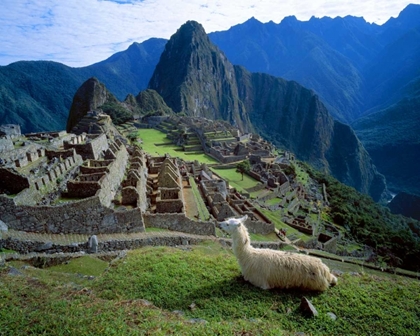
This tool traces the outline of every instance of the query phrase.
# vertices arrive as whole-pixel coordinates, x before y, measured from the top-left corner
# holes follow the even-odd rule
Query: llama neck
[[[236,256],[238,256],[244,253],[250,249],[250,239],[248,233],[245,228],[240,228],[239,230],[232,235],[233,249],[234,252]]]

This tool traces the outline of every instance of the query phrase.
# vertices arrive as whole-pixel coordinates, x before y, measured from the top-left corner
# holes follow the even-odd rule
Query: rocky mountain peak
[[[111,100],[116,101],[116,99],[97,78],[93,77],[85,81],[82,85],[77,91],[73,99],[73,102],[69,114],[67,122],[66,130],[69,132],[81,119],[85,115],[90,111],[96,109],[100,106],[104,105],[107,100]]]
[[[178,29],[168,42],[152,77],[149,83],[149,88],[157,91],[163,98],[168,106],[178,113],[182,112],[187,115],[204,117],[212,119],[224,119],[235,125],[243,131],[250,129],[250,123],[239,99],[236,85],[233,65],[227,59],[223,52],[211,43],[202,26],[194,21],[188,21]]]

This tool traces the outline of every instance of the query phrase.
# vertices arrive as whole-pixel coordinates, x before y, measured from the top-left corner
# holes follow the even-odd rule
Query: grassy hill
[[[109,265],[102,260],[87,256],[73,260],[67,264],[40,269],[15,261],[0,268],[0,329],[2,335],[160,335],[174,334],[191,335],[295,335],[298,331],[310,335],[418,335],[420,331],[420,285],[419,281],[392,275],[368,273],[357,265],[355,269],[341,268],[344,264],[329,264],[332,269],[345,271],[339,278],[338,285],[323,293],[310,293],[297,290],[261,290],[244,281],[231,250],[214,242],[192,247],[177,248],[161,247],[149,247],[128,252],[125,257],[113,260]],[[315,318],[304,317],[298,307],[302,296],[307,297],[318,310],[319,316]],[[338,317],[334,322],[326,313],[332,313]]]

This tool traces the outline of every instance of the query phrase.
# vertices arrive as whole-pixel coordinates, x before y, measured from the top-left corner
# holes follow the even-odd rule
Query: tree
[[[250,168],[250,164],[249,160],[245,160],[239,163],[238,163],[236,167],[239,172],[240,172],[242,176],[242,180],[243,180],[243,176],[245,172],[249,172],[251,167]]]

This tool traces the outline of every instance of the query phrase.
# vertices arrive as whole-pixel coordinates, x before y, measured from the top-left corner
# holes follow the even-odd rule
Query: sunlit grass
[[[217,161],[209,156],[205,154],[201,154],[184,152],[181,146],[176,146],[167,138],[165,133],[155,129],[141,129],[137,132],[139,139],[140,137],[142,141],[141,146],[143,150],[152,155],[157,155],[162,156],[168,154],[172,157],[178,157],[187,161],[192,161],[197,160],[202,163],[211,164],[217,163]]]
[[[212,168],[212,170],[228,182],[230,186],[234,188],[240,192],[247,192],[246,189],[256,186],[260,182],[245,174],[244,173],[242,181],[242,173],[237,172],[236,168],[223,169],[217,168]]]

